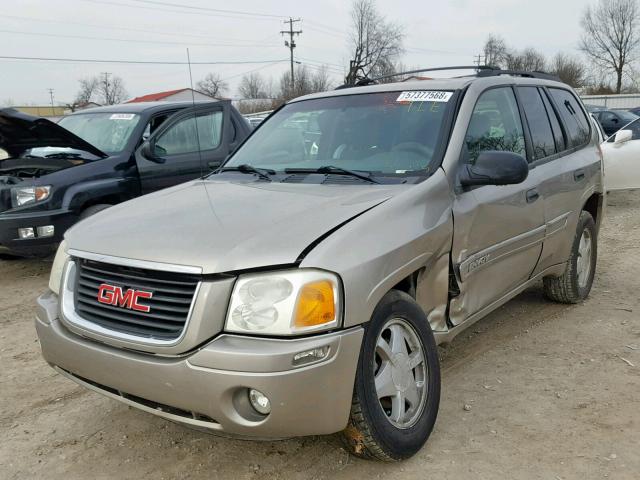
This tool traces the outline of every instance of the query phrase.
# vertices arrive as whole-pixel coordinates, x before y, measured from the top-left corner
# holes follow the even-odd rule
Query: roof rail
[[[353,87],[370,85],[382,80],[399,76],[419,73],[456,70],[476,70],[475,76],[480,77],[485,77],[505,75],[519,76],[529,78],[537,78],[557,81],[561,81],[558,77],[548,73],[539,71],[504,70],[493,66],[485,65],[474,65],[472,66],[455,66],[428,68],[394,73],[373,78],[366,77],[357,81],[354,85],[344,84],[336,88],[336,90]]]
[[[491,69],[489,70],[482,70],[477,73],[477,77],[484,77],[504,75],[518,76],[528,78],[534,78],[558,81],[563,81],[555,75],[551,74],[541,71],[533,71],[515,70]]]

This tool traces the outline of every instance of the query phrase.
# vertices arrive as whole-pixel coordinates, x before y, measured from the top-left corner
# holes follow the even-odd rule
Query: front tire
[[[376,308],[370,321],[366,328],[358,364],[349,423],[342,435],[350,451],[356,456],[390,462],[405,459],[413,455],[425,444],[434,426],[438,412],[440,396],[440,370],[436,344],[426,314],[407,293],[394,290],[385,295]]]
[[[596,268],[597,252],[597,232],[594,220],[590,213],[582,211],[580,216],[569,259],[566,265],[563,275],[559,277],[544,277],[543,282],[545,296],[554,302],[573,304],[581,302],[588,297],[593,283]]]

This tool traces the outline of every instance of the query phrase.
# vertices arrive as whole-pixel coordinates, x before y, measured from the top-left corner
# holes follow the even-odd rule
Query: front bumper
[[[38,299],[36,327],[44,358],[57,370],[78,383],[115,399],[171,420],[233,435],[257,438],[277,438],[334,433],[346,428],[351,404],[355,373],[364,329],[357,327],[344,331],[299,339],[276,340],[223,334],[194,352],[180,356],[164,357],[119,349],[84,338],[72,333],[59,321],[57,296],[48,292]],[[291,362],[295,353],[329,345],[329,354],[325,360],[295,369]],[[258,389],[270,398],[272,410],[268,416],[258,416],[247,401],[246,388]]]
[[[6,252],[21,255],[30,255],[44,253],[51,251],[53,246],[61,242],[64,232],[78,220],[78,215],[74,212],[66,210],[16,213],[0,213],[0,253]],[[20,240],[18,237],[18,228],[35,228],[52,224],[55,228],[53,236],[49,237]]]

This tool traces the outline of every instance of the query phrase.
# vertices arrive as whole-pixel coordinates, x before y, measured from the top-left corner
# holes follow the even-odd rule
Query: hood
[[[401,185],[321,185],[274,183],[239,183],[205,180],[199,180],[120,204],[85,220],[67,232],[66,237],[69,248],[98,254],[179,265],[200,267],[207,274],[294,263],[308,246],[337,227],[407,188]]]
[[[47,119],[28,115],[13,109],[0,109],[0,148],[4,149],[11,157],[16,157],[29,148],[50,147],[66,147],[88,152],[105,159],[108,155],[84,140],[57,124]]]

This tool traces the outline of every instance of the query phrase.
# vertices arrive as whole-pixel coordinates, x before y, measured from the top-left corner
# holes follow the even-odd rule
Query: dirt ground
[[[363,461],[349,456],[334,437],[316,437],[264,443],[233,440],[192,431],[85,390],[55,373],[41,358],[33,324],[35,297],[46,288],[50,262],[31,260],[0,260],[0,479],[87,479],[118,478],[191,479],[208,478],[243,479],[271,478],[284,479],[427,479],[640,479],[640,197],[640,192],[610,195],[608,213],[601,236],[597,277],[589,300],[577,306],[551,304],[543,299],[540,286],[532,288],[472,327],[442,351],[443,389],[439,418],[429,443],[412,459],[395,465]]]

